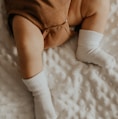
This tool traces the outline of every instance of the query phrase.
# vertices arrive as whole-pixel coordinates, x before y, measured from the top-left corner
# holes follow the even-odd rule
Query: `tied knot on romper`
[[[49,46],[54,47],[55,47],[55,44],[58,46],[62,44],[72,36],[73,36],[74,32],[70,30],[70,29],[67,19],[65,22],[59,25],[58,25],[45,29],[43,33],[44,39],[45,39],[44,42],[45,49],[47,49]]]

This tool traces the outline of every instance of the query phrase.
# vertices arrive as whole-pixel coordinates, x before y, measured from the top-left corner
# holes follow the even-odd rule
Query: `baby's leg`
[[[52,102],[50,92],[48,86],[47,80],[46,80],[44,72],[42,70],[43,65],[42,64],[42,54],[44,47],[44,40],[40,30],[32,23],[28,20],[23,17],[19,16],[15,16],[13,20],[13,31],[16,44],[18,50],[20,66],[21,68],[21,72],[23,76],[23,81],[24,83],[27,87],[29,91],[31,91],[34,97],[34,102],[36,119],[56,119],[56,116],[54,108]]]
[[[109,4],[108,0],[107,1],[101,1],[95,0],[99,2],[92,5],[94,6],[91,6],[91,9],[94,11],[89,13],[91,14],[87,13],[85,18],[82,24],[82,29],[81,29],[79,34],[78,45],[77,52],[76,54],[78,59],[84,62],[93,63],[98,65],[102,67],[109,68],[113,68],[115,65],[115,60],[111,55],[107,53],[103,50],[100,47],[100,43],[103,37],[103,34],[107,20],[109,11]]]

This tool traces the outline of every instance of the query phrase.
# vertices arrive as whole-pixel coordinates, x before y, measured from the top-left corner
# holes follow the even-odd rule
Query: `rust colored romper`
[[[69,39],[72,35],[73,34],[69,27],[68,18],[68,14],[70,5],[72,1],[72,0],[9,0],[5,0],[5,4],[8,15],[8,21],[11,27],[13,16],[16,15],[20,15],[26,18],[36,25],[41,30],[44,37],[44,45],[45,49],[52,47],[58,46],[60,45]],[[74,1],[80,1],[78,0],[73,0]],[[75,12],[77,12],[76,10]]]

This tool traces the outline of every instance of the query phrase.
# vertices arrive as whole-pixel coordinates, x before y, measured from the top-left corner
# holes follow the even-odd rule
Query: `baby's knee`
[[[110,5],[110,0],[83,0],[88,2],[84,3],[86,7],[87,8],[85,12],[83,12],[84,14],[83,13],[84,17],[94,16],[92,15],[98,15],[104,18],[105,17],[107,17],[109,13]]]
[[[109,0],[98,0],[100,1],[96,0],[97,1],[95,7],[94,5],[93,11],[94,9],[96,13],[99,14],[103,15],[103,17],[107,17],[109,13],[110,3],[109,5]]]

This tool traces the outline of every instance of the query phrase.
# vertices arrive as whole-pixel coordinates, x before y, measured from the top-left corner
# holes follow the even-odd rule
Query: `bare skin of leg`
[[[44,40],[41,32],[38,28],[37,26],[36,26],[28,20],[21,16],[15,16],[13,20],[13,27],[14,39],[15,39],[18,52],[19,58],[19,62],[21,70],[21,75],[23,75],[23,78],[26,79],[30,78],[42,71],[43,66],[42,61],[42,54],[44,47]]]
[[[102,33],[104,32],[108,17],[110,4],[109,0],[91,0],[91,2],[90,4],[90,0],[85,0],[86,4],[89,4],[87,5],[88,9],[87,8],[85,12],[84,9],[82,15],[84,18],[84,22],[83,20],[82,27],[80,28],[87,30],[91,30]]]
[[[56,119],[57,116],[54,109],[51,97],[50,91],[48,87],[48,83],[43,72],[41,72],[43,67],[42,58],[42,54],[44,47],[44,40],[40,30],[39,30],[37,26],[36,26],[28,20],[23,17],[19,16],[15,16],[13,20],[13,31],[16,44],[18,50],[20,66],[21,68],[21,72],[23,76],[23,81],[27,87],[30,92],[32,92],[32,94],[34,98],[34,106],[35,118],[38,119]],[[25,80],[26,79],[28,80]]]

